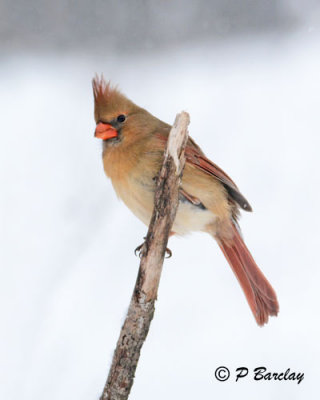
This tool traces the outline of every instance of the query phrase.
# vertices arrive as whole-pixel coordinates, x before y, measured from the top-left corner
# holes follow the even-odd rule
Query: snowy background
[[[241,223],[245,239],[257,262],[277,291],[281,313],[262,329],[256,325],[240,288],[221,252],[209,236],[201,233],[169,240],[173,257],[165,262],[154,320],[142,353],[130,399],[245,399],[252,397],[263,399],[317,399],[319,391],[319,306],[320,302],[318,250],[319,242],[318,206],[319,202],[320,58],[319,3],[291,1],[269,2],[269,10],[264,0],[251,16],[249,0],[245,1],[243,10],[229,0],[226,14],[216,0],[216,14],[203,11],[204,20],[199,19],[199,10],[192,10],[181,16],[175,13],[167,20],[170,10],[136,1],[136,8],[124,9],[127,20],[141,16],[144,31],[128,30],[122,36],[119,28],[110,29],[124,16],[119,7],[108,16],[110,33],[103,26],[102,7],[117,7],[115,2],[92,2],[101,30],[93,24],[94,18],[72,4],[66,12],[46,9],[38,16],[37,7],[24,14],[24,8],[1,2],[0,71],[1,146],[0,151],[1,198],[0,361],[0,399],[97,400],[104,385],[113,352],[132,292],[139,263],[133,252],[147,230],[115,196],[111,184],[104,175],[101,158],[101,142],[93,138],[94,129],[91,78],[97,72],[117,83],[127,96],[165,121],[172,122],[176,113],[184,109],[191,114],[190,133],[210,158],[231,175],[253,207],[254,214],[244,214]],[[251,376],[235,384],[234,370],[242,365],[252,369],[263,365],[273,372],[293,371],[306,373],[300,386],[295,382],[254,382]],[[216,382],[213,371],[220,365],[228,366],[232,375],[228,382]],[[84,30],[70,37],[68,18],[72,17]],[[167,30],[175,21],[178,25],[177,32]],[[201,29],[194,31],[194,14]],[[174,1],[175,10],[184,2]],[[60,21],[65,30],[58,26],[54,21]]]

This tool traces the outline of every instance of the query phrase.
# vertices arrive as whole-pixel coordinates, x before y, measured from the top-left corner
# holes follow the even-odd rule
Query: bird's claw
[[[165,258],[171,258],[172,256],[172,251],[168,248],[166,248],[165,253],[165,255],[166,253]]]
[[[143,250],[144,242],[143,243],[136,247],[136,249],[134,251],[135,256],[137,256],[138,255],[141,260],[143,254]],[[165,258],[171,258],[172,256],[172,251],[168,248],[166,248],[165,253]]]
[[[134,251],[135,256],[137,256],[138,255],[141,260],[142,254],[142,248],[144,244],[144,241],[141,245],[137,246],[135,250]]]

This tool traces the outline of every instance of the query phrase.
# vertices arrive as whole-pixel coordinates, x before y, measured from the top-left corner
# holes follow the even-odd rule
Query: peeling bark
[[[162,167],[159,174],[155,196],[155,204],[147,235],[141,250],[141,258],[139,272],[125,321],[122,327],[113,358],[107,381],[102,394],[99,400],[124,400],[128,398],[132,386],[141,349],[149,330],[154,313],[157,294],[168,239],[177,210],[178,204],[178,191],[185,162],[184,151],[188,135],[187,128],[189,124],[189,115],[185,112],[181,112],[176,118],[170,133]]]

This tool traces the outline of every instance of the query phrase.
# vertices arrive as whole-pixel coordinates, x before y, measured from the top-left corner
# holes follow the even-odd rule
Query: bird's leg
[[[136,247],[135,251],[134,249],[134,254],[139,256],[139,258],[141,258],[143,254],[143,247],[145,242],[143,242],[143,243]],[[165,253],[166,253],[165,258],[171,258],[172,256],[172,251],[168,248],[166,248]],[[170,232],[169,237],[170,237],[176,233],[174,232]],[[144,237],[144,241],[146,238],[147,237]]]

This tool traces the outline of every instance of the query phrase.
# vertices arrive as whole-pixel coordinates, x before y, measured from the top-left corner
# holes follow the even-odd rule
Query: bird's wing
[[[240,207],[246,211],[253,211],[249,203],[246,199],[240,192],[236,185],[232,180],[222,169],[207,158],[202,151],[198,145],[189,137],[185,150],[186,162],[198,168],[209,175],[213,176],[220,181],[227,191],[229,195]],[[166,136],[157,133],[157,137],[163,141],[167,140]]]

